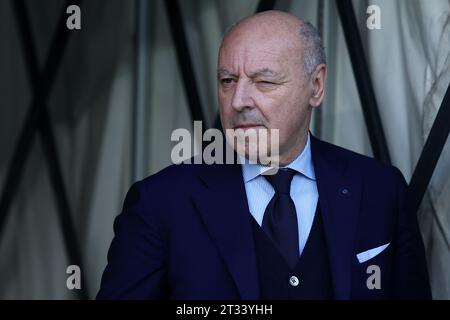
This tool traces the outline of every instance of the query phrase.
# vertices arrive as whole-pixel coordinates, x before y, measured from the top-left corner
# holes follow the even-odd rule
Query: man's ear
[[[325,64],[321,64],[316,67],[316,68],[310,80],[313,88],[313,93],[311,97],[310,98],[309,102],[312,107],[318,107],[322,102],[324,98],[325,94],[326,69],[326,65]]]

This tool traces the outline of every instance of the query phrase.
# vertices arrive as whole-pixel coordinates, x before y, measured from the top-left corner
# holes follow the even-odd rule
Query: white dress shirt
[[[297,216],[299,235],[299,254],[301,254],[304,248],[310,232],[315,214],[318,198],[318,193],[314,169],[311,156],[310,137],[308,132],[307,142],[301,154],[284,168],[291,168],[297,172],[294,176],[291,183],[290,195],[295,205]],[[265,210],[275,193],[273,187],[261,174],[271,168],[257,164],[250,164],[241,157],[242,169],[248,204],[250,213],[261,227]]]

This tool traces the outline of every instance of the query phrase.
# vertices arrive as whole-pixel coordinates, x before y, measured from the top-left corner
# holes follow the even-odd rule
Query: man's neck
[[[308,141],[309,131],[299,139],[299,143],[297,143],[296,147],[289,150],[284,154],[279,156],[279,167],[283,167],[288,165],[298,157],[303,151],[306,145],[307,139]]]

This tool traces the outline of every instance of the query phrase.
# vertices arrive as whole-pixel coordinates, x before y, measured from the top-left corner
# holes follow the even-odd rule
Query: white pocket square
[[[388,243],[381,246],[374,248],[368,250],[357,254],[356,256],[359,262],[359,263],[363,263],[374,257],[379,254],[388,247],[390,243]]]

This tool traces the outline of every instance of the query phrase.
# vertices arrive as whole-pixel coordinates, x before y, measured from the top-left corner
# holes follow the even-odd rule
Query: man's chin
[[[251,163],[267,164],[278,159],[278,157],[274,157],[273,154],[278,155],[279,137],[279,130],[269,130],[263,125],[252,125],[250,124],[244,127],[235,127],[238,129],[226,129],[225,131],[227,143],[235,150],[238,155],[246,159]]]
[[[272,156],[270,152],[266,152],[264,148],[260,153],[258,149],[254,150],[247,146],[244,152],[243,147],[239,148],[239,147],[234,149],[236,152],[241,158],[241,159],[245,161],[245,163],[254,164],[277,166],[279,162],[277,156]]]

